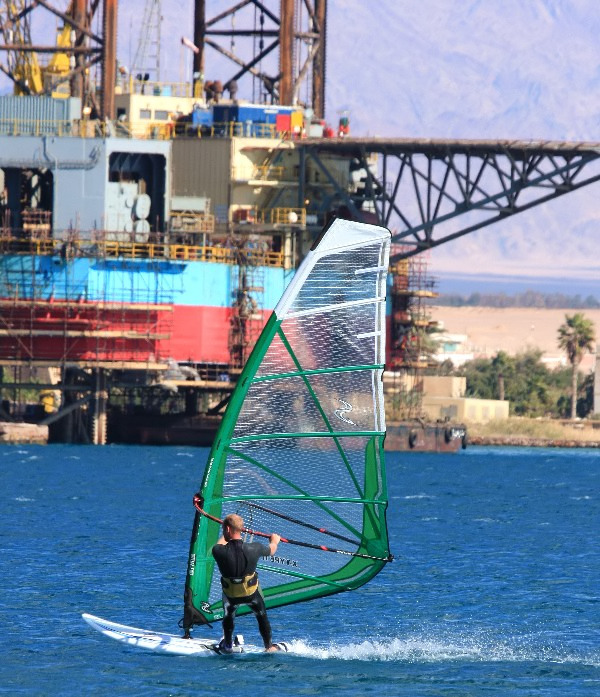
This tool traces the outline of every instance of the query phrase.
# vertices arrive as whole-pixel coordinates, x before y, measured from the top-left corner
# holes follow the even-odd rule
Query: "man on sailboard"
[[[256,542],[248,543],[242,541],[243,520],[238,514],[229,514],[223,521],[223,535],[213,547],[212,552],[220,571],[223,590],[223,602],[224,608],[223,627],[224,637],[219,646],[221,653],[233,653],[232,643],[235,615],[239,606],[243,604],[248,605],[255,614],[266,651],[276,651],[277,647],[273,645],[271,627],[268,619],[264,600],[257,576],[256,568],[258,561],[261,557],[274,555],[281,537],[274,533],[270,536],[268,545]]]

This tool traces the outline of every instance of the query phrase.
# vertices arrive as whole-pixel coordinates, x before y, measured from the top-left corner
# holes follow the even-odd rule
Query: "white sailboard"
[[[121,624],[85,613],[81,616],[90,626],[106,636],[129,646],[159,653],[192,656],[212,656],[222,654],[217,643],[212,638],[193,638],[185,639],[178,635],[143,629]],[[233,650],[233,654],[250,653],[264,653],[264,648],[257,646],[245,645],[241,635],[236,635]],[[288,644],[280,642],[274,645],[282,652],[288,651]]]

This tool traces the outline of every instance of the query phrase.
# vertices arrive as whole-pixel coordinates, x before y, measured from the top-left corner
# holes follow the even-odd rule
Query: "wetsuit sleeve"
[[[248,573],[252,573],[256,569],[256,565],[261,557],[267,556],[271,556],[270,546],[260,543],[245,543],[243,547],[244,553],[248,561]]]
[[[257,559],[261,557],[267,556],[271,556],[270,546],[260,543],[249,543],[254,548]]]

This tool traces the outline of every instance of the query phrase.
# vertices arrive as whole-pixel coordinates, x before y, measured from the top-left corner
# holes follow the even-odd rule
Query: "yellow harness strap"
[[[256,572],[253,573],[240,578],[233,578],[221,577],[221,582],[223,591],[228,598],[238,598],[251,596],[258,590],[258,577]]]

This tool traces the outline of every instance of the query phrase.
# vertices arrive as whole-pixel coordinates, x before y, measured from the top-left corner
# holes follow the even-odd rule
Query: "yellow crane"
[[[41,69],[38,62],[37,56],[34,52],[11,49],[7,51],[7,65],[0,64],[0,69],[14,81],[14,93],[18,95],[39,94],[43,93],[43,78]],[[6,45],[10,47],[31,46],[31,40],[29,23],[27,19],[27,0],[5,0],[0,10],[0,28]]]
[[[53,97],[66,97],[70,96],[70,92],[69,75],[74,67],[74,60],[73,56],[66,53],[58,52],[53,54],[47,66],[43,69],[44,87],[46,93],[51,93]],[[66,21],[62,28],[58,30],[56,42],[57,47],[66,48],[73,46],[74,40],[74,30]],[[72,10],[73,3],[71,2],[66,14],[70,15]]]
[[[29,15],[32,5],[30,0],[4,0],[0,5],[0,28],[6,48],[7,64],[0,63],[0,69],[14,82],[14,94],[19,95],[37,95],[44,94],[56,97],[70,97],[69,76],[73,68],[73,58],[67,53],[59,52],[53,53],[47,65],[41,65],[35,50],[26,47],[32,47]],[[73,29],[66,21],[57,33],[56,46],[66,48],[73,46]],[[73,0],[71,1],[65,14],[69,17],[73,9]]]

